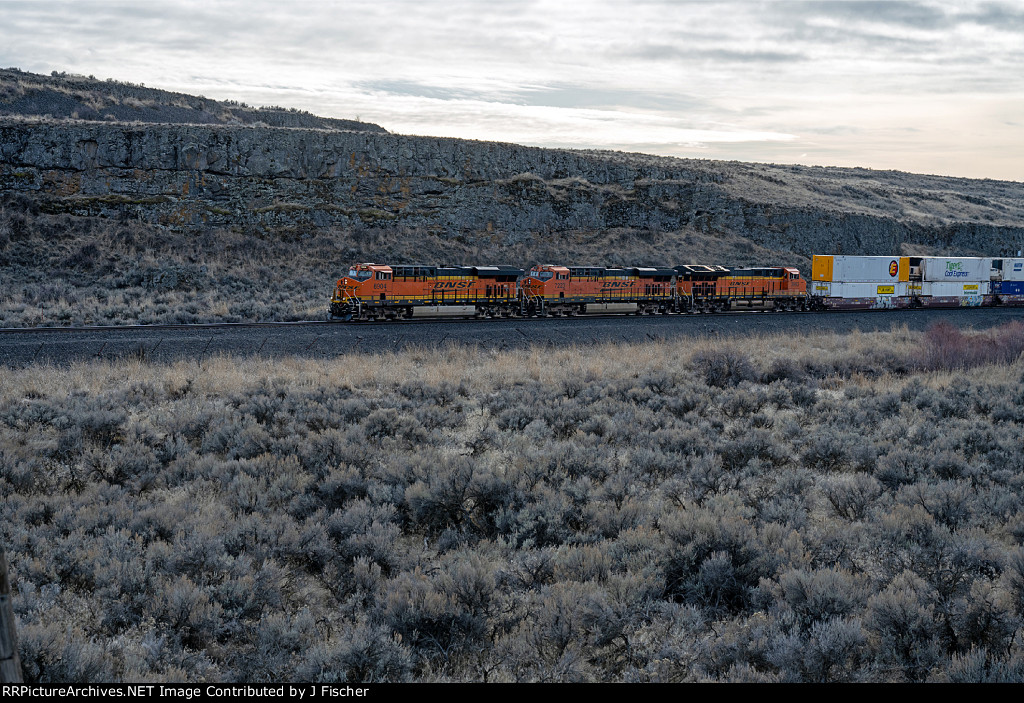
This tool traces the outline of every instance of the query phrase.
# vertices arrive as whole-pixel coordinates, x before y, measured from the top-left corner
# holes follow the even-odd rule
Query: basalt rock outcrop
[[[533,148],[510,144],[398,135],[381,132],[234,126],[131,124],[6,118],[0,122],[0,190],[32,196],[43,212],[142,220],[180,229],[222,227],[271,232],[333,227],[403,228],[468,241],[516,243],[530,237],[620,229],[736,234],[772,250],[798,252],[885,253],[916,246],[1000,255],[1024,248],[1024,183],[918,176],[897,172],[687,160],[631,154]]]

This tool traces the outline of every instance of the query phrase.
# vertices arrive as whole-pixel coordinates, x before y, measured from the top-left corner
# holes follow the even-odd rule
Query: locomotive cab
[[[570,272],[567,267],[552,265],[539,265],[530,269],[521,283],[522,290],[530,297],[559,297],[557,293],[561,292],[563,299],[569,284]]]
[[[353,264],[346,275],[338,279],[330,304],[330,318],[348,320],[362,316],[367,308],[382,304],[388,299],[393,277],[393,272],[390,266],[371,263]]]
[[[798,269],[787,267],[783,267],[784,279],[782,283],[782,290],[785,290],[792,294],[802,295],[806,295],[807,286],[806,282],[802,277]]]

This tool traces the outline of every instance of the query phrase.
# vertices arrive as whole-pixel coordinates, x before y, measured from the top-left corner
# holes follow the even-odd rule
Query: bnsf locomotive
[[[520,309],[521,294],[518,282],[522,275],[522,269],[508,266],[452,266],[399,265],[391,266],[368,263],[351,266],[348,275],[338,280],[331,302],[330,315],[332,319],[352,320],[401,319],[421,315],[498,317],[517,314]]]
[[[536,266],[528,271],[510,266],[469,266],[451,267],[400,265],[392,266],[367,263],[352,266],[347,275],[337,281],[330,307],[330,319],[353,320],[404,319],[420,316],[504,317],[535,316],[572,316],[588,313],[658,314],[719,311],[742,307],[753,309],[807,309],[806,283],[795,268],[733,268],[693,265],[664,268],[635,267],[631,268]]]
[[[621,268],[538,265],[528,271],[510,266],[442,266],[357,264],[337,282],[330,304],[330,319],[345,320],[405,319],[419,316],[500,317],[541,316],[573,316],[589,313],[661,314],[715,312],[740,309],[785,311],[806,310],[1024,305],[1024,259],[848,256],[813,256],[811,289],[794,267],[728,267],[716,265],[683,265],[672,268],[644,267]]]

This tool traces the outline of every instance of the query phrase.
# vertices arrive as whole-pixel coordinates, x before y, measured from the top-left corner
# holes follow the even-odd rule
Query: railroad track
[[[826,315],[830,316],[854,314],[935,312],[926,310],[880,310],[786,311],[764,310],[736,310],[734,311],[690,313],[672,313],[652,315],[616,314],[586,314],[569,317],[559,317],[471,318],[446,317],[364,321],[317,320],[291,321],[231,322],[161,324],[12,327],[0,328],[0,334],[24,333],[132,331],[197,330],[279,328],[317,326],[375,328],[388,326],[403,327],[440,324],[478,324],[491,322],[511,325],[524,323],[531,324],[567,323],[589,320],[633,320],[674,318],[685,319],[727,318],[742,316],[761,316],[780,317]],[[984,311],[998,308],[979,308]]]

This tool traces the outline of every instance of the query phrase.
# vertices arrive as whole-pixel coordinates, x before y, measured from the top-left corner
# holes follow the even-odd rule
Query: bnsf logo
[[[621,282],[607,282],[603,284],[601,290],[610,290],[618,288],[628,288],[632,287],[632,283],[623,281]]]
[[[443,281],[441,282],[435,282],[433,286],[433,290],[448,289],[465,289],[471,286],[471,281]]]
[[[890,262],[889,269],[889,276],[893,277],[897,276],[899,268],[898,260],[894,260]]]

